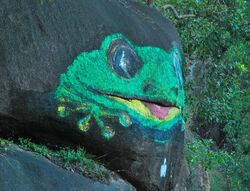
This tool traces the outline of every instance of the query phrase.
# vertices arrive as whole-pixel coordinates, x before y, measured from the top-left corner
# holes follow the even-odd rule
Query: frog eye
[[[129,78],[127,79],[134,77],[137,72],[138,72],[142,65],[142,63],[137,55],[133,49],[127,42],[122,39],[117,39],[113,41],[112,41],[107,52],[108,62],[115,73],[124,78]]]
[[[183,86],[182,82],[182,78],[180,68],[180,60],[177,52],[174,52],[173,59],[174,66],[176,74],[177,77],[179,82],[179,86],[182,87]]]

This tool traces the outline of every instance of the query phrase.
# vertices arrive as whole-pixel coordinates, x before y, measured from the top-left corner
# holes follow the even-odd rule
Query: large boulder
[[[14,0],[10,1],[0,0],[0,136],[5,137],[30,137],[37,141],[54,145],[83,145],[90,152],[101,157],[110,167],[118,172],[140,190],[171,190],[174,186],[180,171],[180,162],[183,156],[182,106],[184,101],[183,84],[181,73],[181,45],[175,27],[155,10],[144,6],[134,1],[118,0],[79,0],[69,1],[65,0],[39,1],[30,0],[22,1]]]

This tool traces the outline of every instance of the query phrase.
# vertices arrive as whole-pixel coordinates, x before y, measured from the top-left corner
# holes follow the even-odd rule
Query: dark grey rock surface
[[[144,137],[136,127],[124,128],[115,120],[109,119],[105,122],[116,128],[116,136],[108,142],[100,135],[100,131],[94,121],[91,122],[92,128],[86,133],[80,132],[76,126],[77,115],[65,120],[58,118],[56,110],[56,105],[50,93],[58,86],[60,73],[64,73],[67,67],[80,52],[93,50],[99,48],[101,42],[105,36],[115,33],[121,33],[138,45],[145,46],[156,46],[168,51],[174,42],[180,47],[180,41],[175,27],[155,10],[144,6],[134,1],[124,0],[56,0],[50,1],[44,0],[42,5],[40,0],[0,0],[0,137],[28,137],[38,142],[52,145],[83,145],[90,152],[100,157],[112,169],[119,171],[121,175],[131,182],[138,190],[149,191],[171,190],[175,186],[176,178],[180,173],[180,162],[183,156],[183,132],[179,126],[172,133],[172,140],[167,144],[158,144]],[[166,178],[160,178],[160,168],[165,158],[167,162],[167,174]]]

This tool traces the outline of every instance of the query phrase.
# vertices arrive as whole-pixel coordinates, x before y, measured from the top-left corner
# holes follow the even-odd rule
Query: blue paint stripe
[[[179,120],[171,127],[164,131],[164,130],[155,129],[152,127],[147,127],[143,126],[140,124],[135,125],[143,134],[144,135],[152,140],[157,142],[164,143],[168,142],[172,136],[174,132],[178,127],[182,125],[182,121],[180,120]]]

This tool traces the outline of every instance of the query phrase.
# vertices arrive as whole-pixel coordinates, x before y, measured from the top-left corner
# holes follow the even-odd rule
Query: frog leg
[[[125,113],[120,113],[118,116],[120,124],[125,127],[129,127],[132,123],[129,115]]]
[[[78,127],[80,130],[85,132],[89,130],[89,123],[92,116],[92,112],[90,112],[88,115],[78,121],[77,126],[78,124]],[[78,106],[75,110],[75,112],[83,112],[88,113],[86,112],[92,111],[90,109],[87,105],[82,105]]]
[[[124,113],[118,113],[120,112],[115,113],[109,112],[110,113],[104,112],[102,112],[97,115],[95,115],[96,120],[98,124],[101,128],[102,134],[107,140],[109,140],[115,135],[115,131],[109,126],[105,126],[105,125],[101,119],[100,120],[100,116],[106,116],[110,117],[110,116],[114,117],[118,117],[119,121],[122,126],[127,127],[131,125],[131,121],[129,115],[128,115]]]

